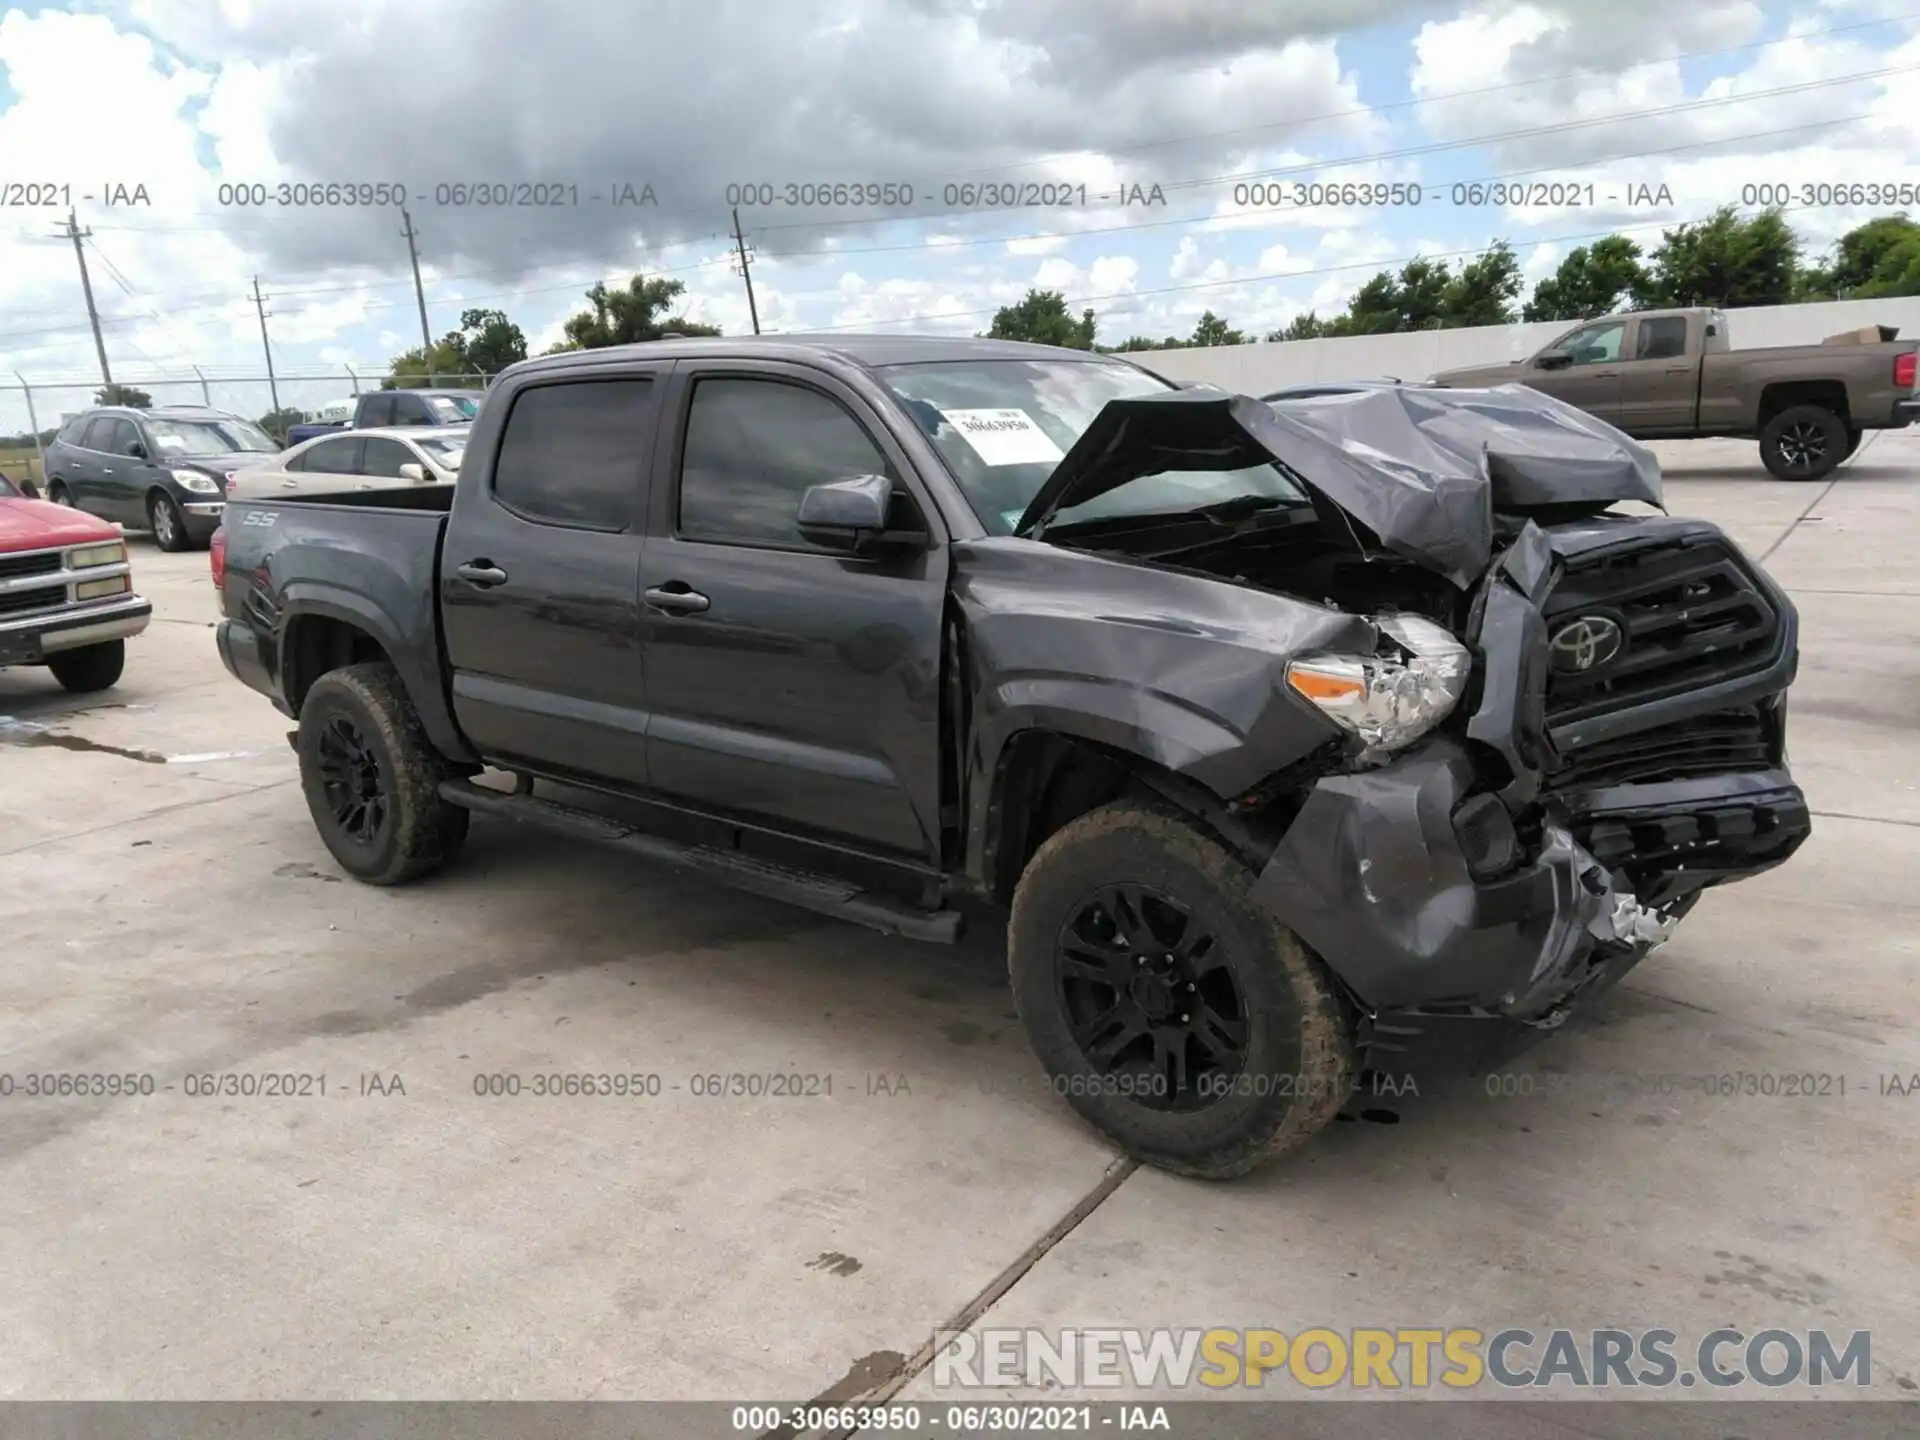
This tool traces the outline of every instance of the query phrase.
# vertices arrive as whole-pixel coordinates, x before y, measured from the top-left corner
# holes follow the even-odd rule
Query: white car
[[[288,497],[359,489],[388,488],[400,483],[451,484],[457,475],[470,429],[469,425],[435,427],[376,428],[321,435],[282,451],[263,463],[234,472],[229,482],[228,499]]]

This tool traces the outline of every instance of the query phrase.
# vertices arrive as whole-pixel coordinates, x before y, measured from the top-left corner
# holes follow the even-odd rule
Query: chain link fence
[[[384,367],[362,368],[343,364],[337,369],[302,369],[273,376],[202,370],[116,376],[115,389],[145,395],[154,407],[173,405],[204,406],[240,415],[283,439],[287,425],[318,418],[325,407],[353,404],[359,394],[382,388],[392,372]],[[71,377],[32,379],[15,372],[0,375],[0,475],[36,493],[42,476],[45,448],[68,419],[100,403],[104,388],[100,380]],[[482,372],[407,378],[406,388],[485,388],[492,378]]]

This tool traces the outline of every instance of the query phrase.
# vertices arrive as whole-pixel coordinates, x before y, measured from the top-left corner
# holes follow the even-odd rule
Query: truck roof
[[[1085,361],[1120,358],[1082,350],[1005,340],[958,336],[796,333],[792,334],[726,337],[689,337],[570,352],[530,359],[510,367],[512,373],[526,373],[647,357],[729,357],[748,352],[771,359],[829,355],[868,368],[897,364],[990,359],[1024,359],[1047,358]]]

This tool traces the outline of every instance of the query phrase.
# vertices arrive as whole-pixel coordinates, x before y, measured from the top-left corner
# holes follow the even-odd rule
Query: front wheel
[[[1066,825],[1040,846],[1017,885],[1009,927],[1009,964],[1017,1013],[1058,1094],[1127,1152],[1162,1169],[1212,1180],[1238,1176],[1299,1146],[1329,1122],[1354,1090],[1358,1072],[1351,1031],[1326,970],[1290,932],[1249,898],[1252,871],[1217,841],[1177,815],[1125,802],[1104,806]]]
[[[175,553],[185,550],[188,545],[188,537],[184,519],[177,504],[163,492],[156,491],[149,498],[147,508],[149,526],[157,546],[162,552]]]
[[[47,667],[54,677],[66,690],[76,693],[90,693],[110,688],[118,682],[124,670],[125,640],[113,640],[98,644],[52,653],[46,657]]]
[[[469,812],[440,798],[438,785],[454,771],[432,746],[395,670],[377,661],[331,670],[314,683],[301,704],[296,743],[303,791],[320,837],[340,865],[362,882],[393,886],[436,870],[456,856],[468,832]]]
[[[1763,464],[1778,480],[1811,481],[1826,477],[1851,451],[1847,426],[1840,416],[1820,405],[1797,405],[1781,412],[1763,425],[1758,441]]]

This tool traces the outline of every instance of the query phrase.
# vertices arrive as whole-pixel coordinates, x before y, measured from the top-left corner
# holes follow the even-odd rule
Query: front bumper
[[[185,498],[179,503],[185,529],[190,538],[197,542],[207,538],[222,524],[225,506],[225,500],[207,500],[195,498]]]
[[[10,619],[0,619],[0,665],[34,664],[43,662],[47,655],[135,636],[146,629],[152,616],[152,603],[135,594],[98,604],[86,604],[52,612]]]
[[[1487,851],[1477,845],[1473,858],[1456,817],[1476,789],[1475,767],[1464,745],[1444,736],[1379,769],[1319,780],[1253,887],[1253,896],[1325,960],[1361,1011],[1365,1068],[1394,1074],[1489,1065],[1560,1025],[1578,1001],[1613,984],[1659,943],[1707,886],[1747,877],[1785,861],[1810,832],[1805,799],[1784,770],[1593,791],[1573,807],[1532,805],[1517,819],[1539,837],[1495,878],[1478,878]]]

